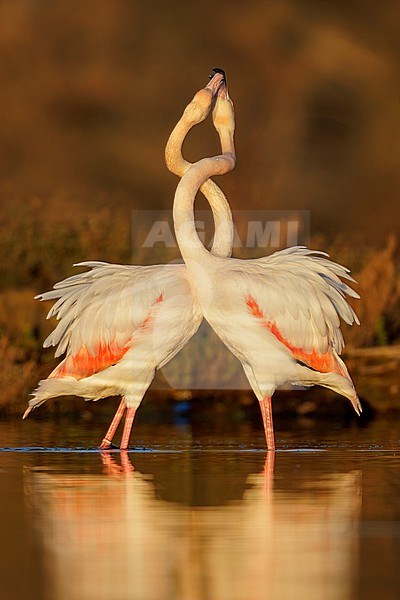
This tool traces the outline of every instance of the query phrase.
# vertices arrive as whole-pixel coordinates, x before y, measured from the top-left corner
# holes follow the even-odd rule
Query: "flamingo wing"
[[[333,370],[342,371],[342,361],[335,359],[345,345],[340,328],[340,318],[349,324],[359,323],[357,316],[346,300],[346,295],[357,299],[359,295],[341,279],[345,279],[354,282],[346,268],[329,260],[325,253],[313,251],[303,247],[292,247],[264,258],[246,261],[246,269],[243,271],[243,261],[237,261],[232,265],[234,270],[240,269],[240,277],[236,278],[247,306],[247,310],[255,317],[274,335],[276,339],[287,347],[296,359],[321,372]]]
[[[53,331],[44,342],[44,347],[57,346],[55,357],[66,353],[66,357],[52,373],[50,377],[72,376],[79,379],[100,371],[119,361],[130,348],[139,332],[149,326],[153,314],[159,304],[167,300],[171,295],[180,296],[185,300],[189,289],[184,276],[185,270],[184,265],[137,266],[108,264],[103,262],[83,262],[74,266],[88,267],[90,270],[72,276],[56,284],[53,289],[36,297],[41,300],[57,300],[46,318],[56,317],[59,322]],[[182,312],[189,318],[191,310]]]

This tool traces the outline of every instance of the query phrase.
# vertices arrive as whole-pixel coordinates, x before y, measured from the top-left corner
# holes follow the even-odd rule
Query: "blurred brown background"
[[[0,281],[1,285],[0,334],[3,385],[19,384],[10,397],[22,394],[31,383],[49,372],[48,355],[39,348],[49,325],[44,323],[45,308],[32,300],[33,295],[72,273],[71,263],[86,259],[129,262],[131,257],[130,225],[132,209],[171,208],[177,180],[164,168],[164,145],[185,104],[204,83],[212,66],[224,66],[236,108],[238,165],[234,172],[219,181],[234,209],[310,209],[313,246],[330,250],[335,259],[345,262],[358,277],[364,304],[357,304],[364,326],[346,334],[350,346],[393,343],[399,338],[399,280],[396,259],[396,237],[400,230],[398,207],[400,115],[400,6],[395,2],[298,0],[262,1],[176,2],[119,0],[1,0],[0,5]],[[191,161],[218,151],[217,136],[209,123],[191,133],[184,152]]]
[[[105,204],[118,201],[127,208],[171,206],[175,183],[162,164],[165,141],[183,107],[207,77],[211,67],[218,64],[226,68],[236,106],[239,167],[226,184],[233,207],[311,208],[315,231],[364,233],[374,239],[400,227],[398,215],[400,107],[400,9],[397,2],[299,1],[202,2],[204,3],[118,0],[66,1],[4,0],[0,3],[0,112],[0,173],[3,202],[11,201],[11,194],[43,197],[43,219],[47,216],[55,196],[62,194],[64,205],[92,211],[100,200]],[[192,159],[215,150],[205,128],[188,146]]]

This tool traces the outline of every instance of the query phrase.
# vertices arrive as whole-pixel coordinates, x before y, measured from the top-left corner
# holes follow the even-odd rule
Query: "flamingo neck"
[[[204,246],[199,237],[196,230],[194,216],[194,203],[197,192],[210,177],[216,175],[221,175],[233,169],[235,164],[234,153],[225,153],[224,155],[203,159],[191,166],[181,180],[176,190],[173,209],[173,216],[176,236],[182,256],[189,270],[196,273],[202,264],[210,262],[213,258]],[[221,226],[227,226],[227,211],[224,214],[226,199],[222,193],[215,198],[212,206],[215,220],[215,239],[220,235]],[[232,247],[233,231],[231,214],[229,209],[230,242],[229,255]],[[228,256],[227,252],[222,256]]]
[[[182,154],[182,146],[185,139],[192,126],[187,120],[182,117],[173,130],[167,142],[165,150],[165,161],[168,169],[172,172],[180,177],[184,175],[191,165],[188,161],[185,160]]]
[[[226,257],[231,256],[232,252],[234,236],[234,230],[232,214],[229,204],[222,190],[211,180],[206,177],[204,181],[199,187],[209,203],[213,214],[215,233],[212,244],[211,253],[217,256]],[[182,148],[183,142],[187,134],[193,126],[189,121],[182,117],[172,132],[168,140],[165,151],[165,158],[168,169],[180,177],[184,176],[192,165],[182,155]],[[193,214],[191,219],[194,221]]]

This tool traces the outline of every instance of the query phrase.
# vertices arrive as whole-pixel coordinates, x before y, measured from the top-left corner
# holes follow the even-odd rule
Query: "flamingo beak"
[[[210,81],[204,89],[209,89],[212,93],[214,97],[218,94],[221,88],[226,88],[226,79],[224,70],[219,68],[214,68],[213,73],[209,75]]]
[[[216,91],[212,92],[217,96],[224,99],[229,100],[228,90],[227,85],[227,80],[225,72],[222,68],[215,67],[213,70],[213,74],[209,75],[211,81],[210,81],[209,85],[216,80],[219,82]]]
[[[221,74],[224,82],[227,83],[226,75],[224,70],[221,68],[216,67],[212,69],[213,73],[209,75],[210,80],[211,79],[213,78],[215,74]]]

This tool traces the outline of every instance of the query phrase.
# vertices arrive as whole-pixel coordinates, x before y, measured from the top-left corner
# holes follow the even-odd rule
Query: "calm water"
[[[275,460],[264,451],[262,432],[246,426],[230,431],[199,435],[189,427],[138,426],[135,435],[136,446],[130,452],[100,452],[93,449],[103,435],[106,424],[33,421],[0,423],[0,526],[1,530],[0,563],[1,575],[0,598],[6,600],[212,600],[305,599],[310,600],[385,599],[400,598],[400,428],[397,420],[375,422],[365,428],[303,427],[301,422],[294,432],[278,430]]]

